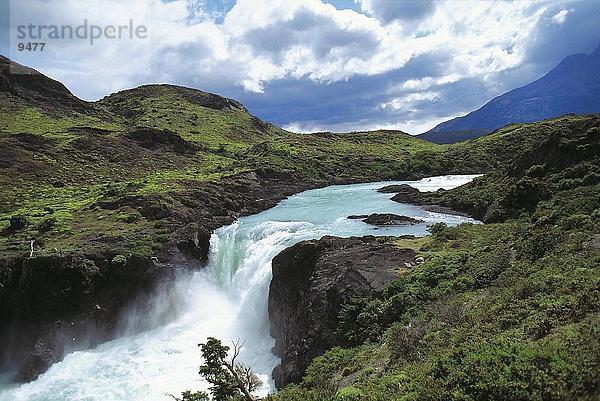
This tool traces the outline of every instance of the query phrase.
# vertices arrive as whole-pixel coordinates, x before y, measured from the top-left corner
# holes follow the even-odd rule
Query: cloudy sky
[[[600,0],[519,1],[277,0],[1,0],[0,53],[63,82],[79,97],[92,101],[116,91],[146,83],[172,83],[217,93],[240,100],[258,117],[292,130],[306,132],[321,130],[344,131],[395,127],[414,134],[426,131],[442,121],[478,108],[493,97],[538,78],[568,55],[579,52],[588,53],[600,45]],[[149,33],[144,37],[99,38],[91,45],[89,39],[44,37],[45,51],[18,51],[18,44],[43,40],[30,37],[18,38],[18,25],[80,26],[85,22],[102,27],[123,25],[145,26]]]

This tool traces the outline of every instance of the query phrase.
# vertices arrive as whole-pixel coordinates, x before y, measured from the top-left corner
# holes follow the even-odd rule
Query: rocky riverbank
[[[272,263],[273,277],[269,292],[268,307],[271,324],[271,334],[276,340],[274,351],[281,359],[281,364],[275,368],[273,375],[276,385],[280,388],[291,382],[299,382],[311,361],[332,347],[340,344],[340,338],[336,335],[337,319],[341,305],[356,297],[372,296],[383,291],[388,283],[398,277],[404,269],[416,263],[414,250],[401,248],[396,245],[394,238],[384,237],[341,238],[326,236],[319,240],[305,241],[288,248],[275,257]]]
[[[465,216],[471,217],[470,210],[464,210],[460,211],[456,209],[457,205],[451,205],[454,207],[450,207],[443,196],[446,191],[442,189],[435,192],[422,192],[418,189],[406,184],[402,184],[400,185],[391,185],[380,188],[377,192],[394,194],[390,199],[396,202],[417,205],[425,210],[433,212]]]

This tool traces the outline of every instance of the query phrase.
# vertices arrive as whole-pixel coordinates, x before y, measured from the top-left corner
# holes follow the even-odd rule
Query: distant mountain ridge
[[[532,122],[571,113],[584,114],[600,112],[600,46],[590,54],[574,54],[565,58],[556,67],[539,79],[525,86],[510,91],[493,99],[480,108],[466,115],[441,123],[429,131],[417,136],[423,139],[438,143],[452,143],[481,136],[510,123]]]

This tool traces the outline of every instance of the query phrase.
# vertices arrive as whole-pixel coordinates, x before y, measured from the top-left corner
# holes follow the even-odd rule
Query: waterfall
[[[381,186],[408,182],[385,182],[329,187],[305,192],[289,198],[273,208],[256,215],[245,217],[230,225],[216,230],[210,241],[209,266],[202,271],[182,277],[168,293],[170,298],[165,301],[164,294],[150,300],[152,310],[163,311],[164,303],[174,303],[176,312],[168,322],[141,333],[128,335],[100,345],[93,349],[71,353],[32,383],[20,385],[0,384],[0,401],[121,401],[169,401],[167,393],[178,395],[185,389],[200,390],[208,387],[197,373],[202,360],[197,344],[210,336],[219,338],[225,343],[232,340],[244,340],[246,345],[239,359],[251,366],[265,384],[261,391],[263,395],[273,390],[270,373],[279,360],[270,351],[275,341],[270,337],[267,310],[268,288],[271,277],[271,259],[282,250],[301,240],[319,238],[325,235],[349,236],[372,235],[424,235],[428,224],[443,221],[451,225],[474,221],[467,218],[424,211],[416,206],[404,205],[389,200],[391,195],[375,192]],[[366,214],[388,212],[419,218],[426,223],[410,226],[375,228],[360,221],[346,219],[350,214]],[[447,189],[470,181],[475,176],[443,176],[408,183],[423,190]]]

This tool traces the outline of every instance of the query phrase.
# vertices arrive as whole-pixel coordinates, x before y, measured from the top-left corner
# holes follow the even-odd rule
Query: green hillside
[[[299,189],[334,183],[393,178],[414,173],[404,165],[410,156],[424,150],[438,151],[442,148],[400,132],[383,132],[305,135],[291,133],[255,118],[238,102],[205,92],[169,85],[151,85],[116,93],[92,104],[75,99],[65,87],[33,70],[17,65],[24,73],[20,75],[9,75],[8,60],[3,58],[3,79],[9,90],[0,93],[0,176],[0,252],[26,254],[33,239],[38,253],[101,252],[122,252],[148,255],[160,253],[184,210],[203,208],[187,198],[194,189],[205,192],[207,183],[220,183],[223,178],[259,170],[264,177],[289,175],[290,182]],[[142,205],[151,211],[139,210]]]
[[[206,233],[240,215],[266,209],[285,196],[309,188],[338,183],[412,178],[451,173],[489,173],[465,186],[424,196],[427,201],[465,211],[493,224],[432,227],[430,238],[398,239],[398,247],[414,248],[426,262],[406,270],[380,297],[356,300],[343,306],[338,318],[343,348],[335,348],[313,362],[301,384],[289,386],[271,399],[304,401],[403,400],[598,400],[599,374],[600,222],[600,116],[565,116],[535,123],[510,125],[481,138],[452,145],[436,145],[397,131],[302,134],[288,132],[254,117],[237,101],[191,89],[165,85],[150,85],[124,91],[89,104],[74,97],[63,85],[17,64],[18,75],[9,74],[9,60],[2,58],[0,81],[0,251],[0,256],[28,256],[32,240],[37,255],[79,254],[101,256],[117,266],[128,254],[164,257],[187,226],[202,226]]]
[[[342,306],[338,316],[338,333],[343,345],[314,360],[300,385],[289,386],[271,399],[285,401],[382,400],[598,400],[600,384],[600,222],[600,119],[596,117],[566,117],[534,124],[512,126],[470,143],[478,146],[482,157],[492,154],[499,144],[512,149],[512,155],[488,174],[464,186],[425,197],[425,201],[440,203],[477,214],[493,223],[482,225],[465,224],[451,228],[439,223],[431,227],[431,236],[418,239],[397,239],[398,248],[413,248],[426,262],[405,270],[381,296],[354,300]],[[514,134],[524,138],[517,149]],[[452,149],[465,148],[468,142]]]

